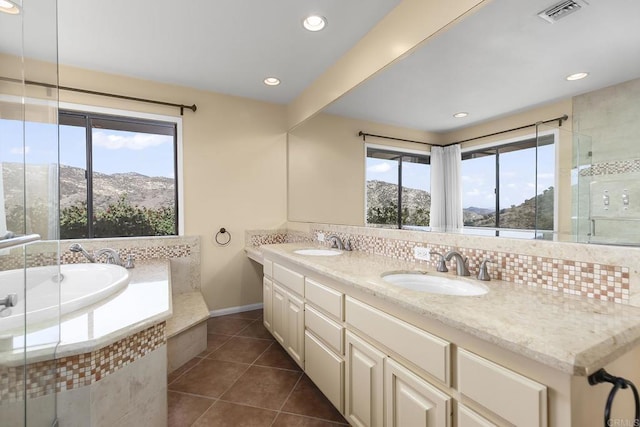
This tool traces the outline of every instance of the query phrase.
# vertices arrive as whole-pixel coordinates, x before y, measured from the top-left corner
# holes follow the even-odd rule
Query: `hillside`
[[[532,229],[536,228],[536,204],[537,202],[538,220],[537,228],[540,230],[553,230],[554,190],[552,186],[535,197],[525,200],[522,204],[501,210],[500,213],[500,228],[527,229]],[[465,211],[464,224],[468,226],[494,226],[495,222],[495,214],[493,211],[483,214],[476,213],[468,216]]]
[[[151,177],[131,172],[133,173],[109,174],[94,173],[94,206],[103,209],[115,202],[123,195],[127,195],[127,200],[133,205],[137,205],[151,209],[155,209],[165,206],[173,206],[175,197],[174,179],[163,177]],[[60,170],[60,205],[61,209],[86,201],[86,182],[84,169],[61,165]],[[22,205],[23,195],[23,165],[18,163],[3,163],[3,176],[5,192],[5,202],[7,206]],[[32,199],[48,200],[47,196],[49,169],[49,165],[27,165],[27,172],[30,184],[29,189]]]

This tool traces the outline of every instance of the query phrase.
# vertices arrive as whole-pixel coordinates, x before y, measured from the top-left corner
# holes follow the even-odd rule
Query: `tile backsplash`
[[[289,235],[287,229],[275,230],[271,238],[265,229],[254,235],[248,231],[247,244],[251,246],[299,241],[318,242],[318,234],[336,234],[344,240],[349,239],[354,250],[418,263],[435,270],[438,257],[434,255],[430,261],[415,261],[413,251],[416,246],[428,247],[432,252],[444,253],[454,249],[469,258],[469,268],[472,275],[477,274],[480,263],[486,259],[491,260],[489,271],[492,278],[517,284],[532,286],[578,296],[625,304],[630,304],[633,293],[633,278],[637,281],[638,273],[633,267],[640,266],[632,260],[640,260],[640,250],[636,248],[624,248],[553,242],[484,237],[480,236],[461,235],[324,224],[307,224],[308,232],[294,231]]]

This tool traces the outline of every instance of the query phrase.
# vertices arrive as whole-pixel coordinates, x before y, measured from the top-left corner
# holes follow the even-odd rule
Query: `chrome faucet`
[[[90,254],[78,243],[74,243],[70,245],[69,250],[72,252],[76,253],[80,253],[88,260],[92,263],[96,263],[96,260],[94,256]]]
[[[445,260],[450,262],[451,258],[456,258],[456,275],[461,276],[471,276],[467,266],[468,258],[463,256],[458,252],[452,250],[448,252],[444,255]]]
[[[331,244],[331,248],[336,248],[340,250],[344,250],[345,247],[340,237],[335,234],[331,234],[326,238]]]
[[[114,264],[119,266],[123,266],[123,263],[117,251],[113,249],[108,248],[104,248],[95,252],[95,258],[97,259],[106,254],[106,262],[109,264]]]

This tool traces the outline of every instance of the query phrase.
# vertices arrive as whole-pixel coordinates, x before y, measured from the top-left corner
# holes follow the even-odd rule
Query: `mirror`
[[[397,195],[398,166],[391,160],[367,160],[367,147],[396,149],[408,153],[429,153],[431,145],[447,145],[461,141],[463,162],[462,189],[466,225],[463,231],[504,236],[615,244],[640,244],[640,237],[625,236],[622,231],[637,219],[634,209],[636,170],[640,171],[640,151],[633,144],[640,132],[640,70],[640,29],[632,18],[640,15],[640,3],[630,0],[588,3],[577,0],[553,24],[537,15],[555,4],[540,0],[525,2],[495,0],[423,43],[408,56],[381,71],[290,132],[288,144],[289,190],[289,221],[367,225],[367,180],[387,180],[385,199],[402,203],[406,195]],[[527,211],[526,233],[508,232],[518,214]],[[567,80],[569,75],[583,71],[589,73],[585,79]],[[567,115],[566,121],[552,120],[542,126],[525,126]],[[604,190],[610,197],[609,209],[602,208]],[[396,139],[357,136],[359,131]],[[413,185],[406,171],[403,186]],[[458,112],[469,113],[465,118],[453,117]],[[544,205],[545,213],[535,209],[536,205]],[[411,197],[406,197],[405,206],[411,206]],[[547,220],[553,211],[552,226]],[[429,189],[413,187],[430,194]],[[402,140],[421,141],[427,145]]]

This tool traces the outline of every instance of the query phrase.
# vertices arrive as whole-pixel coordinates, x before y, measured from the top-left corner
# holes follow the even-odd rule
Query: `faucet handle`
[[[491,278],[488,272],[487,264],[489,263],[493,263],[495,261],[488,259],[484,259],[481,263],[479,268],[479,272],[477,278],[480,280],[485,281],[489,281],[492,279]]]
[[[123,266],[127,269],[130,269],[135,267],[134,262],[134,256],[133,254],[129,254],[127,258],[126,264]]]
[[[435,252],[431,252],[432,255],[436,255],[440,257],[440,258],[437,263],[437,268],[435,269],[439,272],[448,272],[448,267],[447,269],[445,257],[441,253]]]
[[[344,250],[347,251],[352,251],[353,249],[351,243],[350,238],[347,237],[344,243]]]

